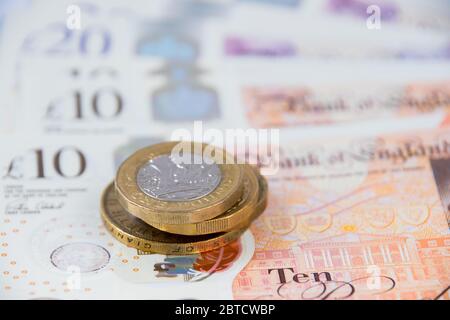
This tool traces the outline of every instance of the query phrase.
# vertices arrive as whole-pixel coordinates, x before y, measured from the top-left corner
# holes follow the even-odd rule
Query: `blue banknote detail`
[[[167,32],[162,34],[151,35],[148,37],[144,37],[138,41],[136,53],[139,55],[144,56],[156,57],[168,60],[168,61],[189,62],[193,62],[196,60],[198,52],[197,47],[192,41],[176,33]]]
[[[174,34],[169,33],[155,36],[148,39],[141,39],[137,46],[137,55],[158,57],[172,61],[194,61],[197,56],[197,49],[195,45],[187,40],[180,37]]]
[[[187,275],[191,273],[193,269],[193,265],[199,255],[191,255],[189,256],[173,256],[171,257],[167,256],[162,263],[156,263],[153,270],[157,272],[157,277],[174,277],[180,275]]]
[[[176,3],[178,14],[188,20],[197,20],[203,18],[203,17],[222,16],[226,15],[228,11],[233,5],[235,3],[228,2],[224,2],[213,0],[206,1],[204,0],[178,0]]]
[[[153,117],[155,120],[167,122],[194,121],[195,120],[210,120],[220,116],[219,99],[215,90],[201,84],[197,78],[198,72],[194,71],[198,54],[198,46],[194,40],[178,31],[170,28],[165,32],[157,27],[152,27],[148,33],[141,37],[137,44],[136,53],[142,56],[163,58],[166,62],[166,67],[158,73],[166,76],[166,84],[162,87],[155,90],[152,94],[150,101]]]
[[[181,121],[210,120],[220,116],[219,107],[219,103],[217,93],[212,89],[199,84],[190,70],[190,66],[177,65],[177,66],[169,68],[167,75],[169,79],[166,86],[157,90],[153,94],[152,104],[153,110],[153,116],[156,120],[163,121]]]

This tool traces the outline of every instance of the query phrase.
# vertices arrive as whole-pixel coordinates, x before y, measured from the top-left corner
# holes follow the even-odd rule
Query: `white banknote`
[[[42,298],[65,299],[117,299],[121,298],[146,299],[232,299],[232,280],[254,254],[254,240],[250,232],[245,233],[240,240],[227,246],[210,252],[187,256],[168,256],[141,252],[117,242],[104,227],[99,215],[100,197],[102,190],[113,178],[117,165],[138,147],[156,142],[156,138],[126,140],[119,137],[111,139],[77,137],[72,139],[66,138],[38,138],[23,139],[10,137],[2,138],[3,150],[0,161],[1,172],[0,189],[0,258],[1,282],[0,299],[37,299]],[[212,296],[210,288],[215,288]]]

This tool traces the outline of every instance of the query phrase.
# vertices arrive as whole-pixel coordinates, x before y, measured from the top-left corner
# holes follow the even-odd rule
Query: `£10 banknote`
[[[256,249],[251,261],[239,274],[233,284],[234,298],[241,299],[420,299],[449,298],[450,237],[449,230],[450,132],[446,130],[404,135],[382,136],[364,139],[332,140],[316,141],[312,144],[295,142],[280,149],[280,166],[277,174],[269,177],[269,206],[265,213],[250,229],[255,237]]]
[[[266,211],[237,242],[218,250],[202,254],[186,256],[168,256],[138,251],[115,241],[105,230],[100,220],[98,200],[102,185],[113,178],[115,168],[131,153],[142,146],[160,141],[163,137],[92,139],[87,143],[74,138],[29,139],[9,144],[1,158],[1,174],[0,275],[2,279],[1,297],[6,298],[181,298],[291,299],[448,299],[450,256],[449,216],[450,194],[449,190],[450,132],[442,129],[429,132],[360,138],[289,142],[280,146],[279,170],[267,176],[269,184],[269,202]],[[261,155],[260,164],[269,163]]]
[[[137,149],[162,141],[163,137],[154,136],[128,139],[121,137],[109,139],[52,138],[46,137],[5,139],[4,151],[0,157],[1,176],[0,183],[0,298],[5,299],[120,299],[207,299],[212,297],[225,299],[232,298],[232,283],[234,278],[250,259],[254,251],[253,235],[248,231],[237,241],[225,247],[204,253],[186,256],[168,256],[143,252],[119,243],[107,231],[100,218],[99,201],[103,185],[112,180],[119,164]]]

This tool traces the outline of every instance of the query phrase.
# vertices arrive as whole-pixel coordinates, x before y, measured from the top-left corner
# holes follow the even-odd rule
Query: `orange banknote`
[[[255,239],[255,253],[250,261],[233,281],[233,295],[235,299],[449,299],[450,271],[450,238],[449,225],[450,195],[450,130],[441,129],[433,131],[359,139],[354,138],[340,141],[316,141],[312,144],[298,142],[281,147],[279,169],[276,174],[267,177],[269,184],[269,203],[265,213],[250,227]],[[260,159],[264,164],[267,159]]]
[[[255,87],[247,87],[242,90],[242,100],[249,123],[254,127],[279,127],[305,125],[331,124],[368,119],[392,117],[402,117],[426,114],[442,111],[444,114],[441,121],[443,125],[450,123],[450,117],[446,116],[450,108],[450,81],[445,81],[407,84],[370,84],[349,86],[349,85],[302,86],[282,87],[273,87],[269,86]]]

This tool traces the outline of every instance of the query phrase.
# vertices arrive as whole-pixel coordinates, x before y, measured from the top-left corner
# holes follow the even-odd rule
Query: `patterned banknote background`
[[[274,299],[350,298],[367,299],[375,298],[388,299],[431,299],[439,296],[449,283],[449,256],[450,242],[447,197],[447,189],[442,192],[433,176],[437,163],[448,162],[450,142],[448,131],[437,131],[418,135],[379,137],[371,141],[348,141],[339,145],[317,141],[313,147],[305,145],[301,148],[286,153],[281,161],[284,165],[278,175],[269,178],[271,192],[268,211],[252,228],[256,243],[256,251],[251,261],[234,281],[233,291],[237,299],[269,298]],[[376,281],[380,285],[370,285]]]

